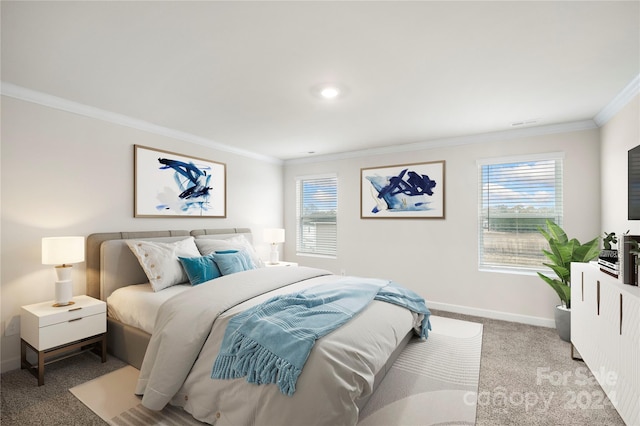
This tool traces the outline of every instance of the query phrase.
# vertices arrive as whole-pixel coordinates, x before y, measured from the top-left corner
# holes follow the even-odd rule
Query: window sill
[[[545,270],[538,270],[518,268],[498,267],[480,267],[479,270],[481,272],[486,272],[499,273],[520,275],[535,276],[537,277],[538,272],[545,274],[555,274],[551,269]]]
[[[325,258],[328,259],[337,259],[337,256],[333,255],[328,255],[309,253],[301,253],[300,252],[296,253],[296,256],[305,257]]]

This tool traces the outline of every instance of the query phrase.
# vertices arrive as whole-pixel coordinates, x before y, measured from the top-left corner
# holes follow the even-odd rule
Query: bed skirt
[[[139,329],[120,322],[112,318],[107,318],[107,351],[114,356],[126,362],[139,370],[142,364],[146,350],[150,340],[151,335]]]

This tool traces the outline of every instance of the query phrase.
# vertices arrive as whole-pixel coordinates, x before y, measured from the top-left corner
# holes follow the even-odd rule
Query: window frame
[[[484,231],[485,227],[483,211],[486,210],[484,198],[486,192],[483,171],[484,166],[515,164],[523,164],[539,161],[555,161],[554,195],[555,197],[554,205],[553,220],[561,227],[564,219],[564,204],[563,200],[564,190],[564,161],[565,157],[564,152],[551,152],[546,153],[523,155],[519,155],[481,159],[477,160],[478,186],[477,236],[478,240],[478,270],[486,272],[495,272],[530,275],[536,275],[536,272],[550,272],[549,268],[543,266],[541,261],[540,266],[532,266],[521,264],[512,265],[503,263],[498,265],[493,263],[489,264],[485,262],[483,258],[484,250]],[[542,261],[546,261],[545,257],[541,257]],[[543,217],[548,217],[552,215],[547,215]],[[488,222],[486,226],[490,226]]]
[[[298,176],[295,178],[296,198],[296,256],[302,256],[336,259],[338,251],[338,177],[337,173],[326,173],[322,174]],[[304,238],[303,221],[305,217],[302,212],[305,201],[302,191],[302,186],[304,182],[316,181],[318,184],[322,181],[329,181],[331,180],[335,181],[335,197],[332,199],[335,204],[335,214],[331,215],[319,216],[319,218],[334,218],[333,222],[325,222],[328,223],[333,223],[335,227],[333,240],[333,244],[322,245],[318,250],[317,240],[314,249],[310,250],[303,246],[302,242]],[[332,251],[326,250],[332,248]]]

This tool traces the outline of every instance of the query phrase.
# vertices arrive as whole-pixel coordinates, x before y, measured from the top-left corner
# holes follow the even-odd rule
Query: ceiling
[[[195,136],[212,146],[223,145],[282,160],[423,142],[514,129],[513,123],[538,126],[592,119],[640,73],[640,2],[513,1],[311,2],[234,1],[164,2],[51,2],[1,1],[2,23],[2,82],[7,83]],[[346,94],[333,102],[317,98],[314,87],[327,81],[346,87]]]

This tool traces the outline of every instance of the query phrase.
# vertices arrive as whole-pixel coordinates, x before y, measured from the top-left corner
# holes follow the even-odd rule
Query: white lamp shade
[[[42,264],[49,265],[59,265],[83,262],[85,255],[85,248],[84,237],[80,236],[75,236],[73,237],[50,237],[42,239]]]
[[[274,244],[283,243],[285,240],[285,229],[272,228],[274,229],[264,229],[264,241],[268,243]]]

